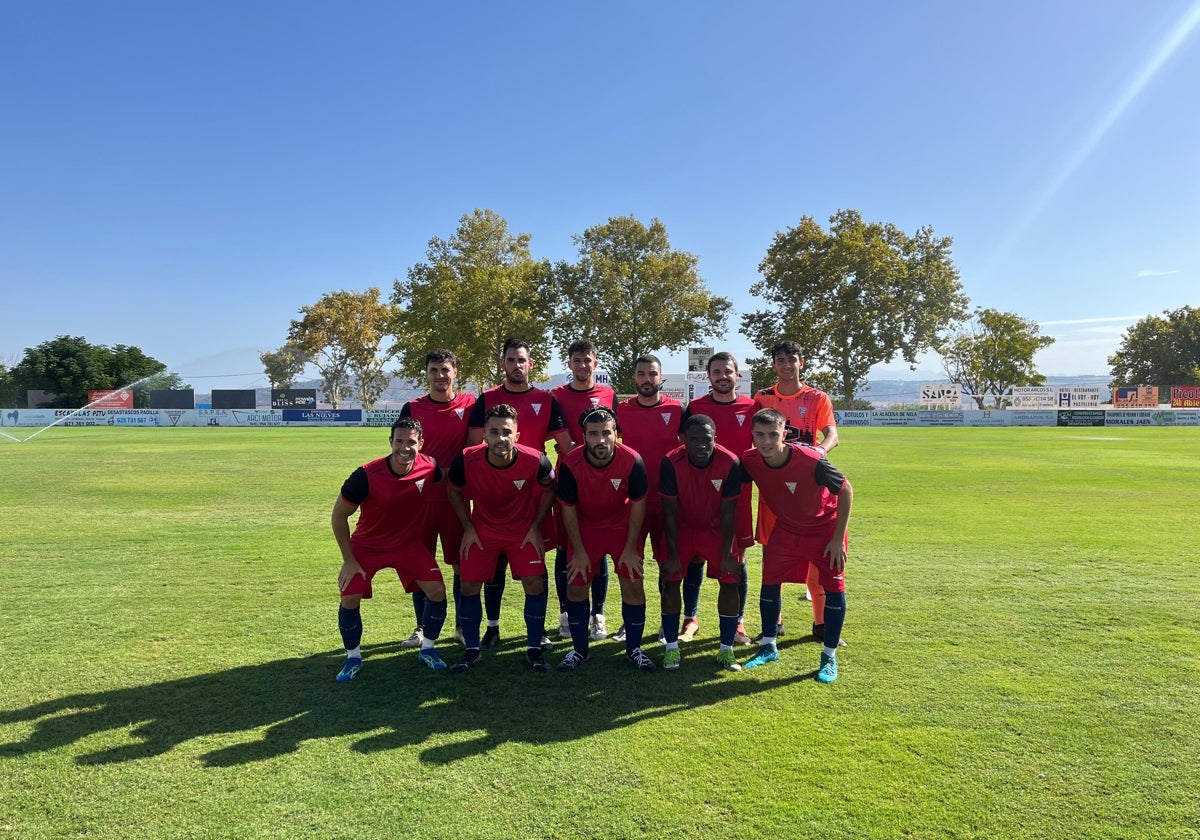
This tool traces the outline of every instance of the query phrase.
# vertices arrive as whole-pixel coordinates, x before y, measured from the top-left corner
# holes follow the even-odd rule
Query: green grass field
[[[612,642],[596,645],[592,662],[577,674],[532,675],[523,664],[519,586],[508,588],[502,649],[469,675],[433,674],[397,645],[413,626],[410,599],[384,577],[364,609],[366,668],[352,684],[337,684],[336,575],[340,561],[327,522],[340,483],[357,464],[386,453],[386,429],[55,429],[23,445],[0,440],[0,596],[4,641],[0,670],[0,833],[18,837],[412,837],[417,838],[622,837],[1173,838],[1200,836],[1200,543],[1200,433],[1194,429],[845,429],[833,459],[856,487],[840,680],[826,687],[812,679],[820,648],[804,634],[812,616],[799,587],[786,587],[782,661],[741,675],[716,670],[715,586],[705,584],[699,635],[676,673],[636,674]],[[747,624],[758,630],[756,552]],[[620,620],[615,581],[607,608],[613,628]]]

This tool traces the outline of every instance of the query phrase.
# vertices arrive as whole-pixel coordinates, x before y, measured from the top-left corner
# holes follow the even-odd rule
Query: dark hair
[[[505,341],[503,346],[501,356],[504,357],[510,349],[524,349],[528,354],[532,355],[530,347],[527,342],[520,339],[510,338]]]
[[[716,430],[715,423],[709,416],[701,414],[695,414],[688,417],[685,421],[682,428],[682,433],[686,436],[689,430],[698,426],[702,426],[711,429],[715,436]]]
[[[426,366],[432,363],[439,362],[448,362],[457,369],[457,360],[456,355],[453,351],[443,348],[439,348],[430,351],[426,354],[425,361]]]
[[[506,403],[501,403],[488,408],[485,414],[485,426],[487,421],[494,417],[498,417],[511,420],[516,424],[518,423],[518,413],[516,408]]]
[[[763,408],[754,414],[752,420],[752,425],[782,425],[786,427],[786,419],[782,413],[773,408]]]
[[[577,353],[588,355],[597,356],[597,349],[593,343],[585,339],[581,339],[572,343],[568,349],[567,355],[568,359],[573,355]]]
[[[657,365],[661,370],[662,364],[658,357],[652,354],[645,354],[638,357],[635,361],[634,368],[641,364],[652,364]]]
[[[619,431],[616,414],[608,407],[601,405],[586,409],[580,414],[579,419],[580,427],[586,429],[587,423],[606,423],[611,421],[616,429]]]
[[[423,437],[423,429],[421,424],[417,418],[409,416],[399,418],[392,424],[389,439],[394,438],[395,432],[399,429],[410,429],[415,430],[419,439]]]
[[[800,345],[795,342],[786,340],[776,343],[771,350],[772,363],[778,355],[782,354],[798,356],[802,361],[804,358],[804,353]]]
[[[705,367],[706,372],[710,370],[714,362],[725,361],[732,363],[735,369],[738,370],[738,363],[736,359],[731,353],[724,351],[719,351],[710,356]]]

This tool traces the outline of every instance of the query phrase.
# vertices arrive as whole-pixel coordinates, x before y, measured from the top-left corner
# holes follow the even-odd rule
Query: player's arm
[[[736,540],[736,512],[742,491],[741,475],[742,475],[741,461],[735,458],[726,477],[722,483],[722,493],[720,511],[721,544],[722,548],[721,571],[727,574],[734,574],[740,564],[744,562],[738,554]]]
[[[820,443],[815,445],[826,454],[838,446],[839,438],[836,425],[828,425],[820,428],[821,439]]]
[[[568,423],[564,415],[560,404],[557,398],[551,395],[551,399],[548,430],[551,437],[555,442],[556,451],[559,457],[570,451],[578,445],[574,441],[570,432]]]
[[[568,580],[576,576],[586,577],[590,568],[590,560],[583,543],[576,507],[578,500],[578,485],[572,472],[568,466],[560,464],[556,489],[556,497],[561,504],[560,511],[560,521],[566,534],[571,550],[568,562]]]
[[[536,513],[522,545],[531,544],[544,554],[545,549],[541,530],[542,524],[554,504],[556,497],[555,474],[546,455],[542,452],[540,456],[541,462],[539,469],[539,479],[538,483],[542,490],[542,495]]]
[[[830,558],[830,568],[836,571],[844,570],[846,562],[845,538],[853,500],[853,494],[852,487],[849,481],[845,481],[837,495],[838,504],[834,535],[825,550],[824,555]]]
[[[358,505],[352,503],[339,495],[334,505],[331,516],[331,526],[343,560],[338,576],[339,591],[344,590],[356,575],[364,574],[363,569],[356,559],[351,544],[351,531],[348,518],[358,509]]]
[[[678,547],[678,506],[676,474],[672,462],[668,457],[664,457],[660,467],[659,493],[661,498],[663,515],[663,532],[668,554],[662,568],[664,577],[672,576],[681,569]]]
[[[466,485],[465,462],[461,452],[454,460],[447,474],[447,481],[448,499],[451,507],[463,528],[463,535],[459,549],[459,555],[460,559],[465,557],[472,544],[482,549],[482,545],[470,516],[470,507],[462,488]]]
[[[468,428],[465,446],[470,447],[483,442],[484,436],[485,414],[485,400],[481,394],[472,405],[468,421]]]
[[[648,489],[648,482],[644,462],[640,455],[636,457],[627,482],[631,501],[630,520],[625,545],[617,562],[629,569],[639,578],[643,572],[643,558],[638,550],[642,541],[642,527],[644,523],[646,510],[646,496]]]

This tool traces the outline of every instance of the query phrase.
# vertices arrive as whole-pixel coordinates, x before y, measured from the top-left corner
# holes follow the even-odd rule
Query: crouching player
[[[525,593],[525,619],[527,635],[527,658],[535,673],[550,670],[541,649],[547,604],[542,524],[554,501],[554,472],[544,452],[518,444],[518,411],[513,406],[504,403],[488,407],[484,421],[484,443],[464,450],[455,459],[449,471],[449,501],[465,529],[461,547],[461,626],[467,653],[451,670],[457,673],[468,671],[481,661],[480,627],[483,615],[480,592],[485,582],[492,581],[502,557],[507,559],[513,578],[521,580]]]
[[[805,583],[810,565],[817,567],[826,599],[824,611],[825,639],[817,679],[826,684],[837,679],[836,653],[846,609],[844,574],[848,542],[847,529],[853,498],[852,487],[845,477],[825,459],[823,450],[813,445],[787,442],[785,417],[775,409],[762,409],[753,416],[754,449],[742,455],[743,478],[754,481],[761,497],[778,518],[769,543],[764,547],[760,609],[764,629],[759,652],[744,665],[749,669],[779,659],[774,633],[780,612],[780,585],[785,582]]]
[[[439,480],[439,468],[435,460],[419,452],[423,442],[421,424],[413,417],[402,417],[393,424],[389,437],[391,454],[356,469],[344,483],[331,515],[331,526],[344,561],[337,577],[341,598],[337,621],[346,650],[346,660],[336,679],[341,682],[352,680],[362,667],[360,602],[372,597],[372,577],[383,568],[394,568],[407,593],[420,589],[427,597],[422,616],[423,636],[418,660],[435,671],[447,668],[434,647],[446,617],[446,590],[441,570],[423,538],[434,484]],[[348,519],[360,507],[362,511],[352,535]]]
[[[662,666],[667,669],[678,669],[680,661],[678,642],[682,601],[681,589],[682,567],[705,563],[708,577],[719,580],[718,607],[721,649],[716,660],[727,670],[738,671],[742,669],[735,659],[733,647],[738,629],[740,604],[739,585],[743,577],[742,563],[735,542],[735,518],[742,486],[740,461],[734,454],[716,443],[715,422],[707,415],[695,414],[686,419],[683,428],[684,445],[667,454],[661,461],[659,491],[662,498],[667,559],[661,563],[662,595],[662,620],[667,648]]]

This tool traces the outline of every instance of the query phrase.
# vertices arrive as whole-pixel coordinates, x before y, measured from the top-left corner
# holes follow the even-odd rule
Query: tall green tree
[[[547,363],[545,348],[557,298],[553,287],[549,262],[532,258],[529,234],[510,235],[507,221],[493,210],[477,210],[461,217],[456,233],[448,239],[431,238],[425,261],[408,269],[407,279],[394,281],[392,332],[399,375],[417,381],[424,380],[425,354],[432,348],[446,347],[455,351],[461,381],[486,386],[498,380],[501,371],[499,361],[504,343],[510,338],[522,339],[531,345],[535,377],[544,375]]]
[[[0,408],[7,407],[19,407],[18,394],[18,390],[12,378],[11,372],[7,363],[0,363]]]
[[[951,256],[952,239],[935,235],[931,227],[922,227],[910,235],[891,223],[865,222],[857,210],[840,210],[831,217],[828,232],[810,216],[803,216],[799,224],[776,235],[758,269],[763,278],[750,287],[751,294],[763,298],[769,307],[742,317],[741,332],[765,352],[778,340],[789,339],[801,344],[810,367],[827,369],[835,375],[842,400],[852,402],[872,366],[900,357],[915,367],[917,355],[938,345],[940,332],[967,315],[968,302]],[[769,365],[769,360],[759,359],[753,362]]]
[[[571,342],[584,338],[594,343],[618,393],[632,393],[634,362],[641,355],[663,351],[676,352],[707,337],[723,337],[732,302],[709,292],[697,269],[698,257],[671,247],[665,225],[657,217],[647,226],[632,215],[612,218],[573,237],[580,258],[574,263],[559,262],[554,271],[561,297],[560,311],[553,327],[553,344],[560,357],[565,358]]]
[[[1160,397],[1168,396],[1170,385],[1200,385],[1200,309],[1186,306],[1175,310],[1164,310],[1162,316],[1147,316],[1128,328],[1116,353],[1108,358],[1112,376],[1111,387],[1147,385],[1159,386]]]
[[[343,290],[327,293],[317,303],[300,308],[301,319],[291,321],[288,341],[312,357],[323,378],[323,390],[335,409],[353,382],[359,402],[366,408],[372,408],[390,380],[382,371],[392,353],[380,355],[380,347],[392,315],[390,307],[381,301],[380,289],[372,287],[361,293]]]
[[[42,390],[59,395],[52,403],[55,407],[77,408],[87,404],[87,391],[130,387],[134,386],[135,405],[148,406],[148,378],[165,373],[166,365],[135,346],[120,344],[110,347],[92,344],[80,336],[60,336],[27,349],[22,359],[10,372],[11,386],[16,389],[21,407],[25,404],[25,391]],[[173,382],[180,381],[176,374],[168,374]]]
[[[291,343],[286,343],[274,351],[263,351],[259,357],[264,366],[264,371],[272,388],[279,389],[290,388],[304,369],[312,360],[312,355]]]
[[[980,409],[985,408],[985,400],[990,397],[996,409],[1004,405],[1003,395],[1011,388],[1044,384],[1045,377],[1037,371],[1033,358],[1038,351],[1054,343],[1054,338],[1041,335],[1037,323],[1010,312],[1004,312],[991,308],[976,308],[972,318],[959,325],[940,347],[944,371],[949,379],[962,385],[963,393],[973,398]]]

